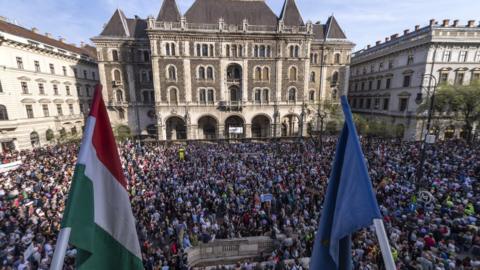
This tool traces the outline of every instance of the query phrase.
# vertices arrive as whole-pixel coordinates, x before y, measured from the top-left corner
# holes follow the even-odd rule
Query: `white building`
[[[386,38],[385,42],[377,41],[375,46],[370,46],[353,54],[351,63],[349,91],[349,99],[353,111],[369,118],[373,118],[389,125],[394,125],[405,140],[419,140],[426,130],[426,114],[418,114],[417,109],[422,100],[432,93],[436,79],[438,83],[467,84],[471,81],[480,79],[480,26],[474,21],[468,21],[468,25],[460,25],[458,19],[452,22],[445,20],[440,24],[432,19],[427,27],[415,26],[415,31],[405,30],[402,36],[395,34]],[[438,136],[447,137],[460,136],[462,129],[461,123],[453,121],[449,118],[444,118],[442,124],[437,127],[434,122],[433,128]],[[436,78],[431,80],[423,74],[431,74]]]
[[[0,21],[0,152],[15,149],[24,149],[45,144],[61,136],[74,135],[80,135],[84,122],[83,112],[88,111],[88,105],[93,93],[94,86],[98,81],[98,71],[95,59],[95,48],[88,46],[78,47],[65,43],[64,39],[53,39],[50,34],[41,35],[36,28],[30,30],[8,22],[4,17]]]

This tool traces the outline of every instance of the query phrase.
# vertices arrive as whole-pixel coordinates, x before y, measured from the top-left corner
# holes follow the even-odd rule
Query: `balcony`
[[[220,111],[224,111],[231,112],[231,111],[236,112],[241,112],[243,108],[243,104],[244,105],[242,101],[220,101],[218,107],[218,108]]]

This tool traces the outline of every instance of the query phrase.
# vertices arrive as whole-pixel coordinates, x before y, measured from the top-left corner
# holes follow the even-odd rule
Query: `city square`
[[[358,41],[346,35],[356,27],[342,22],[342,8],[324,18],[313,18],[306,0],[284,0],[281,4],[262,0],[162,0],[153,14],[142,17],[116,6],[87,38],[91,41],[77,45],[16,22],[15,18],[0,17],[0,264],[2,269],[62,269],[91,269],[181,269],[317,269],[320,246],[331,246],[330,240],[320,240],[319,232],[325,221],[338,167],[342,168],[339,181],[366,179],[386,237],[382,240],[376,223],[358,226],[348,235],[348,258],[340,259],[345,265],[335,269],[480,269],[479,195],[480,155],[478,144],[478,125],[480,118],[480,27],[478,19],[428,19],[401,34],[393,34],[368,46],[377,37],[366,34]],[[94,249],[107,243],[108,233],[129,251],[107,266],[98,259],[87,261]],[[85,246],[78,235],[79,214],[90,213],[102,231]],[[115,194],[102,205],[112,210],[98,209],[98,186],[93,178],[118,180],[105,194]],[[92,180],[93,186],[82,187],[83,193],[78,193],[81,178]],[[357,153],[366,178],[352,162]],[[356,191],[351,189],[345,200],[357,198]],[[93,212],[81,212],[82,204]],[[359,144],[353,151],[350,139]],[[88,206],[89,195],[95,204]]]

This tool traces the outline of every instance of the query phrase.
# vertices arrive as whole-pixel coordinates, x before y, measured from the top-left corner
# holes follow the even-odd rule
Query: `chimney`
[[[38,29],[36,27],[32,27],[34,28],[31,28],[31,31],[34,33],[38,33]]]
[[[369,43],[367,46],[367,49],[370,49],[371,47],[371,45]]]
[[[418,31],[420,29],[420,25],[415,25],[415,31]]]
[[[409,33],[410,30],[409,29],[405,29],[404,31],[404,35],[410,34]]]
[[[47,32],[46,34],[45,32],[45,36],[49,38],[52,38],[52,35],[51,34]]]
[[[431,26],[435,25],[436,22],[435,19],[431,19],[429,22],[429,26]]]
[[[389,37],[385,37],[385,42],[388,42],[389,41]]]
[[[454,20],[453,25],[453,27],[458,27],[459,20]]]
[[[445,27],[447,27],[449,24],[450,20],[448,19],[444,19],[443,22],[442,26]]]
[[[381,43],[381,41],[379,40],[377,41],[376,42],[376,46],[380,45]]]
[[[397,38],[398,36],[397,32],[396,34],[391,35],[391,40],[393,40]]]
[[[474,23],[475,25],[475,20],[469,20],[467,26],[470,27],[474,27],[475,26]]]

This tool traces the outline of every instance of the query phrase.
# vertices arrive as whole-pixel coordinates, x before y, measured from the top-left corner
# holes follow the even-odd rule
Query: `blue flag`
[[[338,142],[333,168],[330,177],[321,215],[319,227],[316,236],[309,269],[314,270],[352,269],[351,242],[351,234],[372,224],[374,219],[382,217],[374,194],[359,140],[346,97],[342,95],[341,102],[345,118],[344,126]]]

